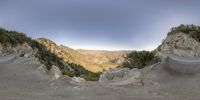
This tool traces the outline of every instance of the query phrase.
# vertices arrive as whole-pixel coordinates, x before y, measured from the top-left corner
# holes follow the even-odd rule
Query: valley
[[[77,50],[71,48],[63,45],[58,45],[52,41],[48,39],[42,38],[40,38],[35,41],[37,41],[43,45],[50,51],[67,62],[74,63],[78,64],[82,66],[86,69],[93,72],[98,73],[96,72],[101,72],[112,69],[118,67],[122,64],[124,60],[124,56],[130,52],[131,51],[110,51],[86,50],[81,49]]]

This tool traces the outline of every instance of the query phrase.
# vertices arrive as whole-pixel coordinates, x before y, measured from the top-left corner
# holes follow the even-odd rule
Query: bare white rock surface
[[[79,83],[83,83],[87,81],[83,78],[79,77],[73,77],[72,80]]]
[[[164,41],[163,42],[160,48],[161,50],[161,52],[175,54],[180,56],[191,57],[196,56],[200,56],[200,43],[198,42],[194,39],[188,35],[184,33],[180,32],[179,33],[168,35]]]
[[[50,70],[50,72],[49,72],[52,79],[53,80],[60,78],[62,76],[62,72],[60,70],[57,66],[53,65]]]
[[[129,68],[119,68],[109,71],[104,72],[100,77],[99,82],[102,82],[107,83],[111,85],[125,85],[129,84],[136,85],[142,85],[141,80],[141,73],[137,70],[139,69],[134,69],[130,70]]]

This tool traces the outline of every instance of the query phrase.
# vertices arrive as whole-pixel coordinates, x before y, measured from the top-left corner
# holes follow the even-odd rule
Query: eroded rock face
[[[166,39],[163,42],[160,48],[161,52],[167,53],[171,53],[181,56],[190,56],[188,57],[195,56],[200,56],[200,43],[196,41],[196,40],[192,38],[188,35],[184,33],[180,32],[179,33],[168,35]]]
[[[141,77],[141,73],[137,70],[139,69],[134,69],[130,70],[129,68],[120,68],[116,69],[109,71],[103,73],[100,77],[99,82],[110,83],[108,84],[115,85],[125,85],[129,84],[138,85],[142,85]]]
[[[109,71],[104,72],[100,77],[99,81],[102,82],[106,81],[119,79],[125,77],[125,73],[126,75],[130,69],[128,68],[120,68],[116,69]]]
[[[60,70],[57,66],[53,65],[50,70],[50,75],[53,81],[54,80],[60,78],[62,76],[62,72]]]
[[[7,46],[5,47],[0,44],[0,53],[3,54],[14,54],[18,53],[19,55],[19,53],[23,54],[25,54],[23,55],[27,57],[31,55],[33,51],[32,47],[30,46],[26,43],[22,44],[21,44],[14,47],[10,45],[11,46]]]
[[[45,65],[42,64],[36,69],[43,74],[46,74],[48,71]]]

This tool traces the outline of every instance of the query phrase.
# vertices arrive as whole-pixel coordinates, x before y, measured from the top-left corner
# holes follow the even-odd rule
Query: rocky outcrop
[[[83,83],[87,81],[83,78],[79,77],[73,77],[72,80],[79,83]]]
[[[40,65],[37,69],[37,70],[43,74],[47,74],[48,71],[45,65],[41,64]]]
[[[172,53],[180,56],[190,56],[188,57],[196,56],[200,56],[200,43],[198,42],[194,39],[188,35],[184,33],[180,32],[179,33],[173,34],[168,35],[159,48],[160,50],[160,52],[168,53]]]
[[[99,82],[102,82],[107,83],[111,85],[124,85],[131,84],[136,85],[140,85],[144,84],[142,82],[141,73],[137,70],[139,69],[134,69],[130,70],[129,68],[119,68],[117,69],[116,69],[109,71],[104,72],[100,77]]]
[[[10,45],[5,47],[4,46],[0,44],[0,54],[18,54],[16,53],[20,54],[24,54],[25,58],[26,57],[30,56],[33,52],[33,50],[31,46],[26,43],[24,43],[19,45],[13,46]]]
[[[62,72],[60,70],[57,66],[53,65],[51,68],[49,74],[50,72],[50,76],[52,79],[53,80],[60,78],[62,76]]]

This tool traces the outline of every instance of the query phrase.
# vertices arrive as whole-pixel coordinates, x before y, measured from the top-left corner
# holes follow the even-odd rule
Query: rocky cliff
[[[190,56],[188,57],[195,56],[200,56],[200,44],[199,39],[200,39],[199,35],[200,35],[199,31],[199,27],[197,26],[189,25],[185,25],[183,26],[179,26],[175,28],[172,28],[172,29],[168,34],[166,38],[166,39],[163,40],[162,44],[158,47],[158,51],[161,52],[168,53],[172,53],[181,56]]]
[[[181,32],[176,34],[175,34],[167,36],[167,37],[163,42],[160,48],[161,52],[170,53],[176,54],[182,56],[200,56],[200,43],[195,40],[187,35],[187,34]]]

